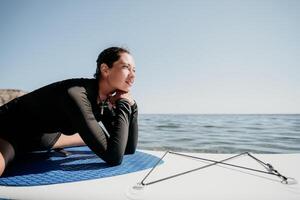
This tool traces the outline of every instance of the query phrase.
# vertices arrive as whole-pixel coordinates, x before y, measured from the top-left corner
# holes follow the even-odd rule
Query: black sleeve
[[[112,125],[109,131],[110,137],[108,139],[105,133],[100,126],[96,120],[92,110],[90,101],[88,100],[86,91],[84,87],[73,87],[68,89],[68,93],[75,104],[75,112],[77,109],[76,115],[70,116],[73,122],[73,125],[77,127],[79,133],[83,140],[89,147],[95,153],[106,162],[111,165],[116,165],[121,164],[127,143],[128,138],[129,122],[131,114],[131,107],[127,101],[123,99],[118,100],[116,103],[115,115],[112,120]]]
[[[83,87],[79,87],[75,86],[77,87],[72,87],[68,89],[68,93],[72,101],[71,104],[71,107],[66,110],[73,125],[78,131],[80,135],[83,140],[92,151],[100,157],[107,149],[107,139],[105,133],[99,125],[92,111],[91,104],[87,97],[86,89]]]
[[[123,99],[121,99],[116,102],[116,108],[113,113],[115,113],[113,118],[110,119],[113,121],[109,122],[112,124],[108,130],[108,131],[110,135],[107,146],[107,149],[101,157],[104,160],[109,164],[113,165],[117,165],[121,163],[124,155],[128,139],[129,130],[130,118],[132,112],[131,107],[127,101]]]
[[[132,113],[130,119],[129,132],[128,136],[128,140],[125,152],[125,154],[131,154],[135,153],[138,140],[138,108],[136,102],[132,107],[131,105]]]
[[[126,146],[125,150],[125,154],[131,154],[135,153],[138,140],[138,108],[136,102],[135,104],[131,106],[131,114],[129,117],[129,122],[128,137]],[[108,109],[108,108],[104,111],[104,115],[102,121],[102,122],[105,128],[109,134],[114,132],[114,117],[115,113],[114,110]]]

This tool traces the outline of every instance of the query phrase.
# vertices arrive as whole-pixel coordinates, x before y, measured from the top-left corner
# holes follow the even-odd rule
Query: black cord
[[[288,178],[279,173],[271,164],[267,163],[264,162],[255,157],[248,152],[244,152],[219,161],[189,155],[170,151],[166,151],[165,153],[153,167],[149,172],[143,179],[141,182],[142,186],[149,185],[159,182],[173,178],[192,172],[219,164],[225,165],[229,166],[243,169],[271,175],[274,175],[278,177],[282,180],[281,182],[285,184],[288,184]],[[201,167],[190,170],[173,175],[160,179],[146,183],[144,182],[147,178],[154,170],[163,159],[168,153],[176,155],[181,156],[192,158],[205,161],[212,162],[211,164],[208,164]],[[224,162],[243,155],[247,155],[262,165],[267,169],[267,172],[265,171],[260,170],[233,164],[226,163]]]

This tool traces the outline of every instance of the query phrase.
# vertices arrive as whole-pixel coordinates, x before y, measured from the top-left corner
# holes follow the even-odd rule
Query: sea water
[[[265,115],[259,114],[244,115],[236,114],[217,115],[209,114],[198,115],[178,114],[139,114],[139,139],[138,148],[150,150],[167,150],[187,152],[220,153],[237,153],[247,151],[255,153],[300,153],[300,114],[281,115],[279,114],[269,114]]]

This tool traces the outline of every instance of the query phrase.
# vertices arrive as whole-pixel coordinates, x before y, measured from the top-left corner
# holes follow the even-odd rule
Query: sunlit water
[[[300,115],[181,115],[153,114],[139,114],[139,139],[138,148],[152,150],[167,150],[191,152],[222,153],[235,153],[247,151],[258,153],[300,153]]]

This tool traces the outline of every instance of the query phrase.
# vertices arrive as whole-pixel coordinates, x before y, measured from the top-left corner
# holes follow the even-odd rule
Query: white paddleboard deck
[[[114,199],[142,199],[146,200],[165,199],[187,199],[191,200],[202,199],[223,199],[268,200],[300,200],[300,188],[299,186],[300,174],[299,166],[300,162],[300,154],[254,154],[254,156],[263,161],[272,164],[275,169],[285,176],[294,178],[298,183],[289,185],[281,183],[281,179],[276,176],[246,170],[219,164],[159,182],[144,186],[139,185],[150,169],[132,173],[106,178],[69,183],[51,185],[23,187],[0,186],[0,198],[11,199],[49,200],[60,199],[103,199],[107,200]],[[198,168],[211,163],[175,155],[168,154],[164,159],[164,164],[158,165],[143,183],[148,183],[186,171]],[[247,156],[242,156],[226,162],[228,163],[261,170],[265,170],[264,167],[254,160]],[[228,154],[214,154],[188,153],[186,154],[214,160],[221,160],[231,156]],[[143,151],[160,157],[166,152],[154,151]]]

